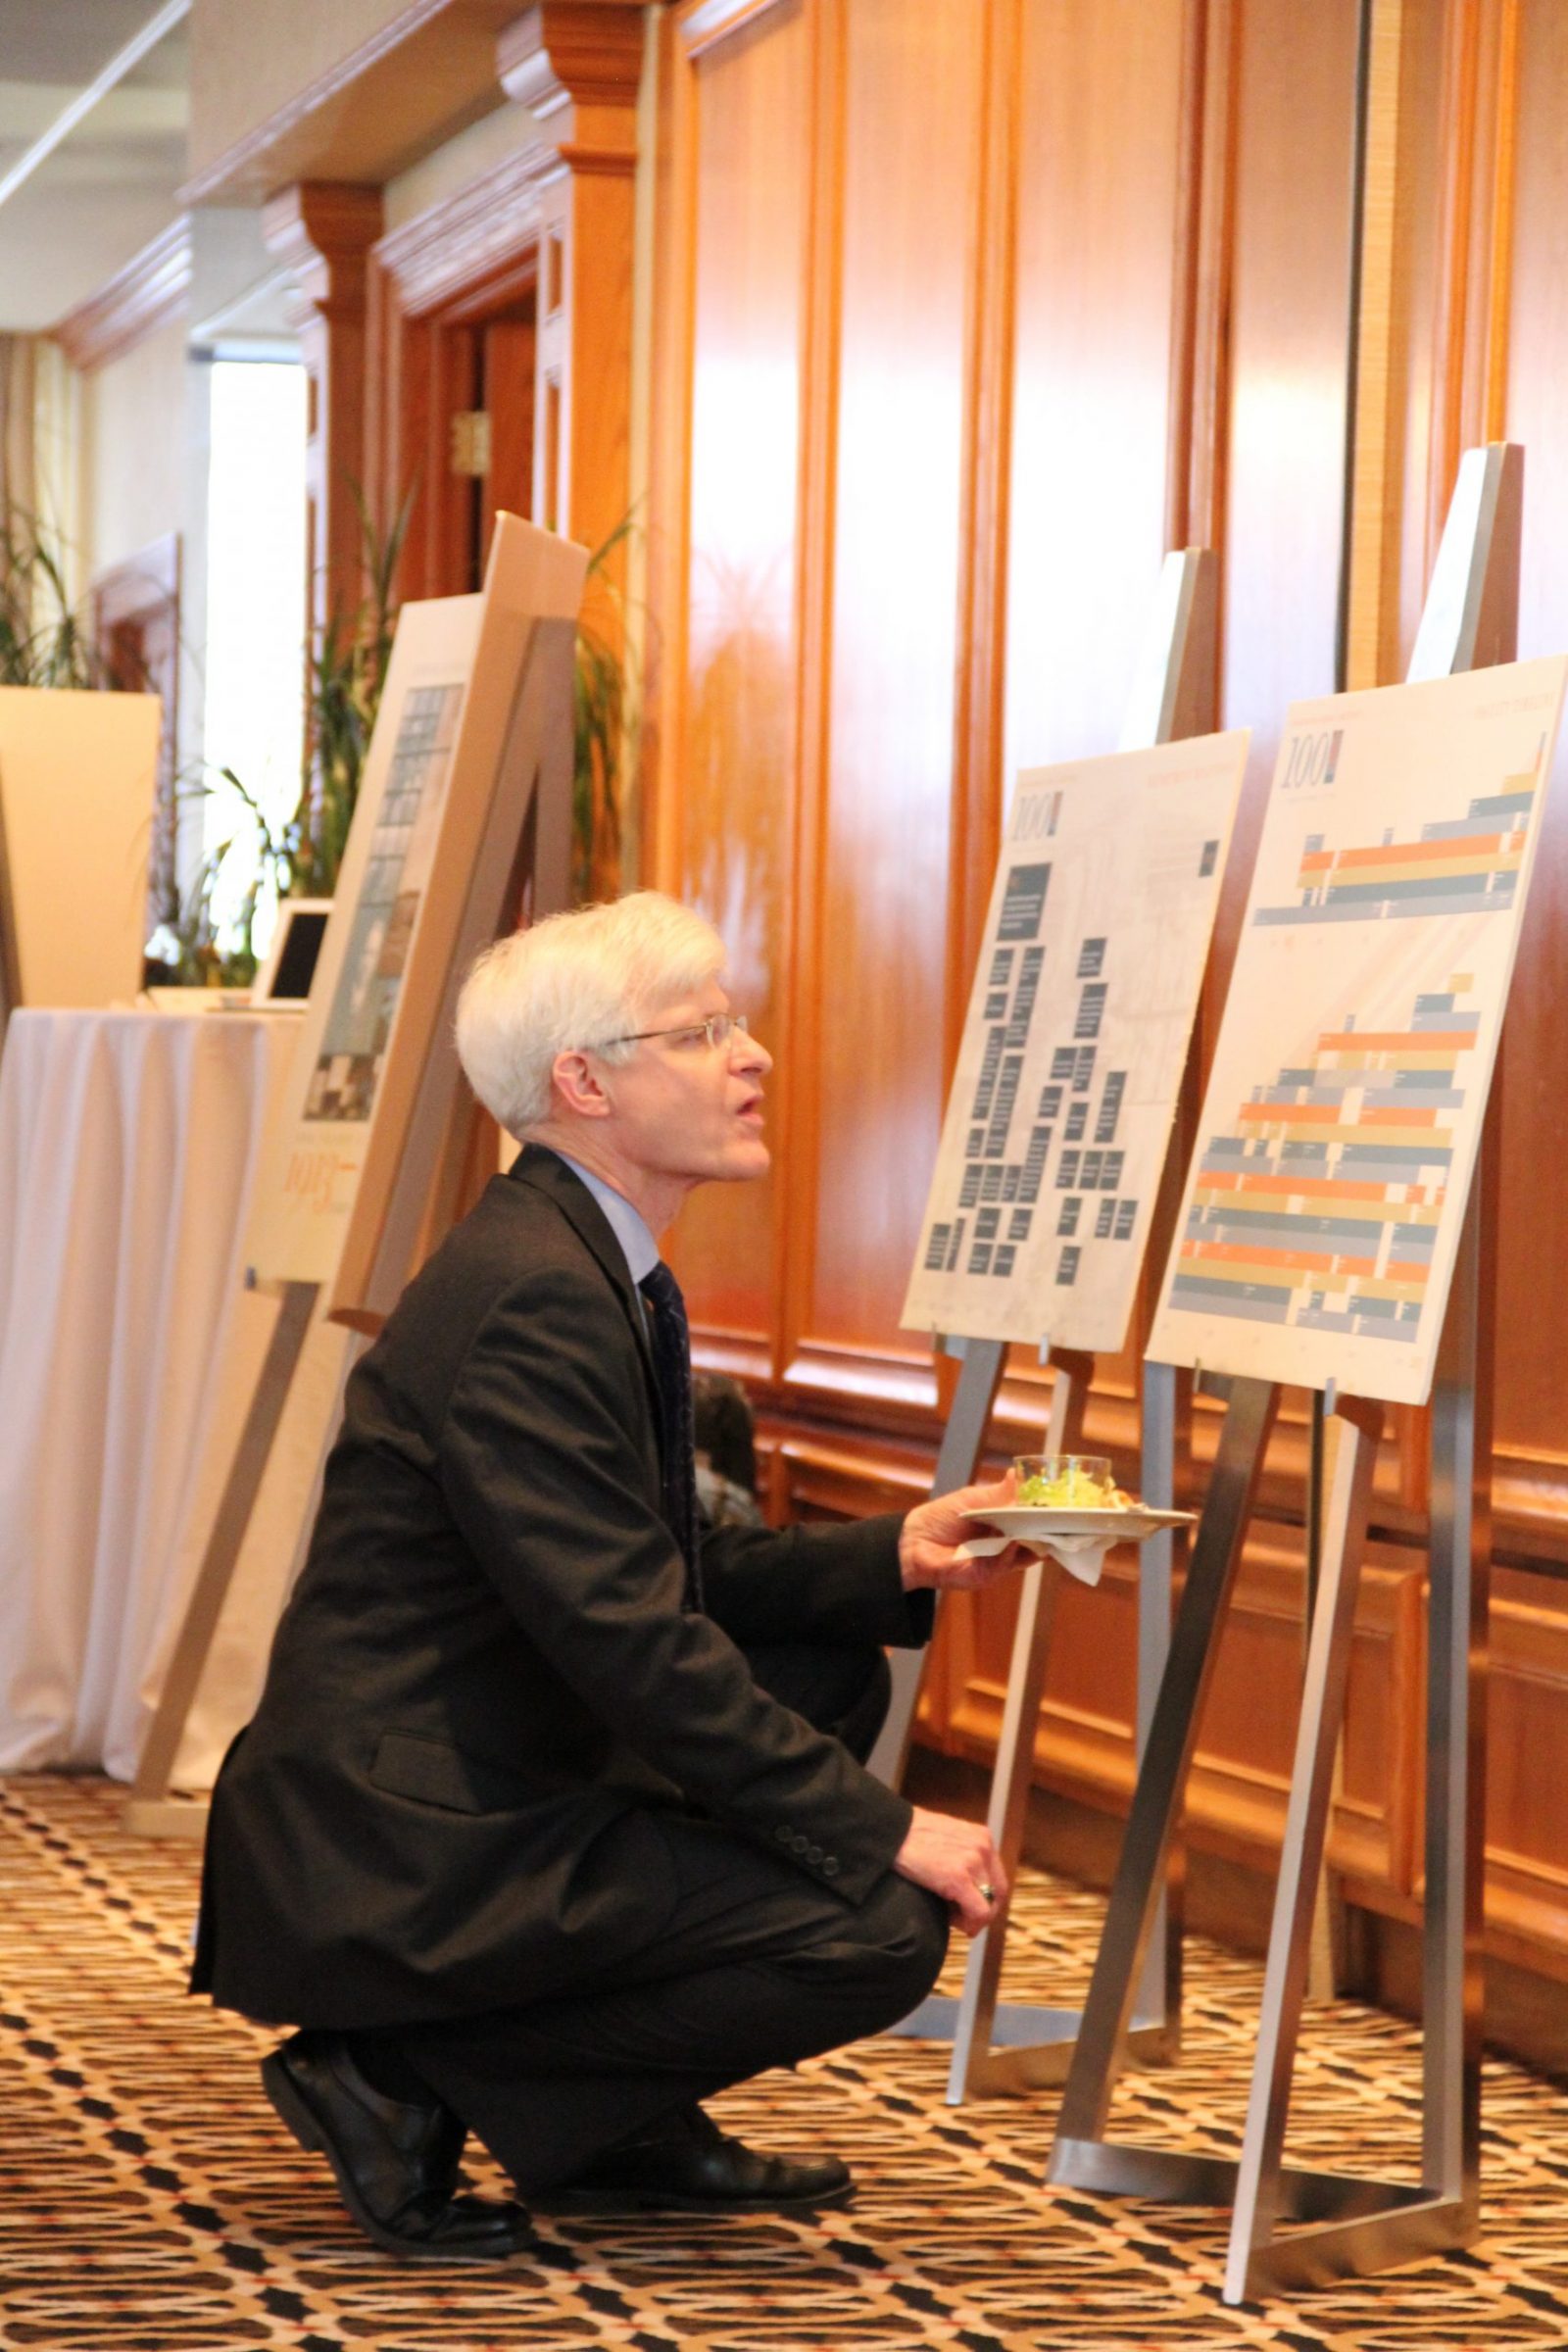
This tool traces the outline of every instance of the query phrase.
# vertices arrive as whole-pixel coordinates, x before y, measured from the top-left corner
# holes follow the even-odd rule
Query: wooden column
[[[628,510],[637,103],[643,57],[643,16],[637,0],[539,0],[499,37],[497,71],[510,96],[531,108],[562,167],[541,190],[534,467],[535,519],[595,549],[618,527]]]
[[[377,187],[330,181],[302,181],[275,192],[263,211],[265,242],[294,274],[302,356],[310,377],[308,479],[311,611],[318,628],[330,612],[354,612],[364,594],[361,528],[355,491],[366,486],[366,372],[368,254],[381,229],[382,198]]]

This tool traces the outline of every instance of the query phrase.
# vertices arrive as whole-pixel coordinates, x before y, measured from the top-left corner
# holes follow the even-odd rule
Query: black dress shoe
[[[542,2194],[538,2201],[565,2211],[798,2212],[841,2205],[853,2198],[856,2185],[846,2166],[836,2158],[793,2159],[760,2153],[724,2133],[699,2106],[662,2121],[655,2132],[601,2153],[573,2180]]]
[[[304,2149],[326,2156],[350,2213],[375,2245],[403,2258],[444,2261],[501,2259],[536,2243],[524,2208],[453,2193],[466,2132],[461,2121],[437,2101],[413,2105],[376,2092],[360,2071],[340,2034],[309,2030],[297,2034],[263,2062],[264,2088],[279,2116]]]

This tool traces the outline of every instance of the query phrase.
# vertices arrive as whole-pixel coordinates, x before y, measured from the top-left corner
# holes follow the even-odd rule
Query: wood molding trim
[[[1346,684],[1350,691],[1388,682],[1397,671],[1402,501],[1402,413],[1401,290],[1397,281],[1397,222],[1400,200],[1401,69],[1405,38],[1405,0],[1372,0],[1367,93],[1360,287],[1357,323]]]
[[[264,241],[294,276],[303,356],[310,377],[311,404],[307,458],[313,600],[318,624],[333,612],[347,613],[358,608],[363,590],[362,527],[353,490],[365,487],[369,405],[367,398],[367,353],[369,314],[370,250],[382,227],[380,188],[348,183],[305,181],[276,192],[263,209]]]
[[[282,183],[315,177],[381,183],[496,106],[495,41],[514,7],[514,0],[410,0],[392,19],[274,114],[194,174],[179,193],[184,204],[255,202]]]
[[[366,260],[381,229],[382,200],[379,188],[341,182],[306,181],[277,191],[263,208],[262,224],[266,245],[292,272],[302,296],[324,318],[339,319],[364,316]]]
[[[692,63],[681,24],[666,16],[660,28],[660,140],[656,161],[654,378],[656,389],[650,490],[650,594],[661,620],[651,636],[643,740],[644,879],[666,892],[680,892],[685,819],[673,769],[686,734],[688,707],[691,473],[695,356],[697,157],[698,103]]]
[[[1492,272],[1497,255],[1495,210],[1498,193],[1512,180],[1499,178],[1499,147],[1512,138],[1498,117],[1504,88],[1511,0],[1479,0],[1454,12],[1473,21],[1473,33],[1461,55],[1464,76],[1457,94],[1465,115],[1458,127],[1455,160],[1467,172],[1459,194],[1468,216],[1466,231],[1453,260],[1465,270],[1462,297],[1451,322],[1457,349],[1459,391],[1454,466],[1462,449],[1487,438],[1489,341],[1494,330],[1494,305]],[[1443,488],[1444,513],[1452,487],[1451,478]]]
[[[783,0],[700,0],[700,4],[682,19],[679,31],[679,38],[689,59],[694,60],[722,41],[754,25],[773,9],[781,5]]]
[[[341,96],[394,56],[413,37],[445,12],[450,0],[410,0],[401,12],[314,83],[296,94],[290,103],[189,180],[182,194],[190,205],[231,195],[252,184],[258,172],[275,184],[279,175],[271,161],[274,151],[298,132],[314,114]]]
[[[918,1358],[805,1340],[774,1372],[770,1343],[753,1335],[710,1330],[698,1323],[693,1330],[694,1360],[704,1369],[723,1371],[745,1382],[759,1410],[783,1431],[836,1432],[845,1459],[878,1463],[891,1444],[929,1480],[942,1433],[938,1402],[939,1367]],[[1568,1582],[1568,1460],[1522,1451],[1501,1442],[1494,1450],[1494,1551],[1498,1566]],[[1015,1368],[1004,1379],[989,1430],[989,1454],[999,1459],[1037,1446],[1050,1412],[1051,1374]],[[1283,1524],[1299,1521],[1311,1439],[1304,1416],[1281,1414],[1260,1492],[1259,1516]],[[1380,1460],[1371,1521],[1378,1540],[1424,1559],[1427,1535],[1426,1511],[1405,1498],[1402,1442],[1391,1431]],[[1089,1398],[1086,1440],[1133,1471],[1139,1441],[1138,1399],[1133,1388],[1101,1381]],[[1190,1465],[1183,1471],[1183,1499],[1200,1498],[1214,1456],[1221,1412],[1211,1400],[1196,1400]]]
[[[1167,549],[1183,549],[1194,543],[1191,524],[1192,491],[1191,465],[1194,444],[1204,148],[1204,96],[1207,50],[1207,0],[1187,0],[1183,15],[1171,300],[1170,357],[1168,369],[1165,536]]]
[[[1230,418],[1229,318],[1233,254],[1239,87],[1237,0],[1200,0],[1200,23],[1193,34],[1193,78],[1187,85],[1192,127],[1184,133],[1184,147],[1196,137],[1199,153],[1196,174],[1197,215],[1190,233],[1195,254],[1191,375],[1191,436],[1184,543],[1223,551],[1226,525],[1226,455]],[[1222,642],[1215,657],[1223,662]],[[1222,597],[1220,639],[1224,629]]]
[[[465,189],[377,239],[373,259],[391,279],[403,316],[416,319],[456,303],[494,297],[497,276],[525,261],[530,280],[535,270],[541,217],[541,190],[563,169],[556,149],[539,144],[509,158]]]
[[[504,88],[547,120],[558,170],[538,179],[540,261],[536,376],[535,519],[597,547],[624,522],[628,490],[637,114],[645,53],[642,12],[636,0],[537,0],[497,40],[497,70]],[[619,627],[612,597],[601,600],[596,618],[614,637]],[[624,581],[624,550],[610,559],[611,585]]]
[[[576,177],[593,176],[632,180],[636,172],[636,153],[633,147],[614,148],[588,144],[580,141],[564,141],[557,150],[562,161]]]
[[[847,0],[816,0],[807,16],[808,136],[795,587],[798,680],[790,858],[781,912],[790,983],[781,1005],[779,1117],[791,1133],[791,1183],[775,1188],[772,1314],[778,1377],[801,1344],[803,1312],[808,1312],[818,1207],[819,1096],[808,1074],[818,1069],[823,1007],[816,981],[823,945],[824,838],[829,787],[838,454],[838,412],[843,283]]]
[[[1442,209],[1437,295],[1433,320],[1434,409],[1425,498],[1427,571],[1435,557],[1463,448],[1476,441],[1505,436],[1513,236],[1514,126],[1518,105],[1519,12],[1516,0],[1467,0],[1447,7],[1440,163]]]
[[[90,374],[128,352],[149,334],[181,317],[186,307],[193,275],[193,245],[189,218],[183,214],[92,296],[65,316],[50,332],[74,368]]]
[[[1491,203],[1484,399],[1484,438],[1489,442],[1506,437],[1507,382],[1514,222],[1515,133],[1519,105],[1519,0],[1502,0],[1498,32]]]
[[[1022,27],[1019,0],[1003,0],[985,12],[978,136],[969,255],[958,571],[960,601],[954,717],[954,778],[950,819],[952,848],[946,929],[944,1082],[952,1082],[1001,839],[1010,497]]]
[[[635,107],[643,65],[643,27],[640,0],[535,0],[535,4],[500,34],[497,44],[498,74],[509,96],[546,121],[568,105],[588,109]]]
[[[1464,442],[1465,323],[1470,270],[1471,204],[1476,129],[1476,93],[1480,32],[1479,10],[1461,7],[1448,9],[1444,67],[1440,181],[1442,201],[1437,292],[1432,323],[1434,403],[1425,505],[1425,573],[1430,573]]]

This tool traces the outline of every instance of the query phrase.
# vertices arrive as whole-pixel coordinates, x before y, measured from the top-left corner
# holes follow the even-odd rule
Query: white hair
[[[661,1010],[703,988],[722,971],[727,957],[720,937],[705,917],[657,891],[641,891],[612,903],[553,915],[498,943],[477,958],[462,988],[456,1013],[456,1050],[474,1095],[507,1132],[520,1140],[550,1112],[553,1062],[561,1053],[586,1049],[614,1063],[630,1056],[629,1033],[652,1026]]]

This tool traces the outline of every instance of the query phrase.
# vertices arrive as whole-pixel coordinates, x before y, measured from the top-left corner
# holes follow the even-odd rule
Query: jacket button
[[[804,1834],[796,1834],[790,1838],[791,1849],[799,1855],[806,1855],[809,1841]]]
[[[806,1857],[808,1863],[814,1867],[820,1865],[823,1859],[823,1852],[819,1845],[813,1843],[808,1848]]]
[[[822,1867],[824,1875],[830,1878],[837,1876],[841,1866],[837,1857],[829,1855],[823,1860]]]
[[[791,1843],[791,1833],[786,1825],[780,1825],[775,1832],[776,1840],[787,1846]]]

